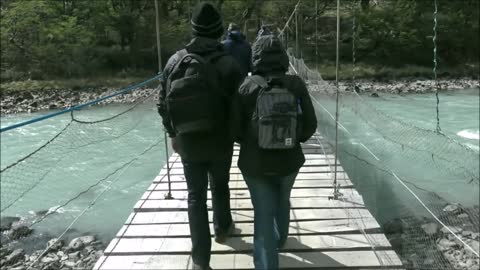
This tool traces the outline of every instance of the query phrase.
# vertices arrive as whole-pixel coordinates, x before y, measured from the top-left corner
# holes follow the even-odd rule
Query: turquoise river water
[[[58,235],[73,222],[68,235],[92,233],[107,241],[115,235],[131,212],[133,206],[147,188],[165,162],[165,155],[162,130],[154,104],[146,104],[113,120],[95,125],[74,124],[66,130],[65,135],[42,150],[47,158],[61,151],[61,147],[71,147],[71,151],[60,159],[47,163],[33,161],[18,174],[18,185],[3,186],[1,191],[2,197],[21,188],[22,198],[11,207],[2,212],[2,216],[13,215],[34,219],[36,212],[51,210],[72,198],[78,196],[35,227],[47,238]],[[392,190],[399,187],[382,183],[393,181],[391,177],[372,165],[366,165],[362,159],[372,163],[372,159],[388,160],[384,165],[402,175],[407,175],[405,171],[415,172],[411,179],[423,188],[436,193],[446,200],[471,205],[478,204],[478,185],[465,184],[465,179],[454,179],[438,168],[429,163],[423,156],[404,152],[400,154],[397,148],[382,141],[382,128],[394,133],[393,127],[382,119],[371,119],[371,125],[364,124],[370,120],[346,111],[347,103],[341,103],[340,122],[349,132],[340,135],[340,160],[373,211],[382,221],[401,214],[403,210],[392,212],[392,208],[404,209],[406,201],[410,201],[408,193]],[[479,90],[469,90],[442,93],[440,107],[441,126],[444,133],[473,151],[478,158],[479,144]],[[69,121],[71,115],[64,115],[1,134],[1,165],[2,169],[36,149],[57,134]],[[375,108],[378,112],[385,113],[408,124],[427,129],[435,129],[435,99],[433,94],[399,96],[383,94],[380,98],[364,97],[366,102]],[[327,137],[331,138],[332,122],[327,112],[334,114],[334,101],[314,94],[321,132],[327,130]],[[92,108],[78,114],[86,119],[99,119],[109,117],[130,107],[130,105],[110,105]],[[1,120],[2,127],[43,114],[41,113],[3,116]],[[29,181],[35,181],[49,166],[57,168],[39,186],[25,192]],[[89,189],[88,187],[136,156],[134,161],[119,172]],[[92,148],[89,142],[95,138],[100,138]],[[399,136],[412,136],[399,129]],[[69,140],[78,142],[77,148],[71,146]],[[144,149],[155,144],[150,150],[144,153]],[[95,199],[95,204],[83,212]],[[421,166],[421,170],[415,171],[414,166]],[[120,139],[118,134],[129,134]],[[79,214],[83,214],[78,220],[74,220]],[[417,137],[426,135],[418,132]],[[439,144],[446,143],[440,138]],[[412,203],[411,208],[417,207]]]

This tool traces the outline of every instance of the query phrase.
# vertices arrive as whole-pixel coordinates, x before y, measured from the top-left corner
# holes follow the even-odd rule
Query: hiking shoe
[[[215,242],[216,242],[220,244],[226,243],[225,242],[230,235],[234,232],[234,227],[235,229],[234,223],[232,222],[228,229],[224,232],[219,233],[215,235]]]

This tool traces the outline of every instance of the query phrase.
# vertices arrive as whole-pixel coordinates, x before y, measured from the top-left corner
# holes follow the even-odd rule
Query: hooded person
[[[264,269],[273,270],[279,267],[278,249],[284,245],[288,236],[288,231],[290,219],[290,207],[289,198],[296,177],[305,160],[300,144],[308,140],[316,132],[317,122],[314,109],[306,85],[301,78],[295,75],[286,75],[289,65],[289,59],[278,38],[274,35],[266,34],[258,36],[253,46],[253,74],[245,79],[234,100],[231,113],[232,129],[232,134],[241,147],[239,156],[238,165],[249,189],[254,210],[254,261],[255,269]]]
[[[234,23],[230,23],[228,28],[228,32],[225,40],[222,42],[224,46],[225,51],[236,59],[240,66],[243,77],[246,77],[251,70],[251,56],[252,52],[249,44],[246,40],[245,35],[241,33],[240,28]]]
[[[191,22],[192,39],[183,49],[176,52],[168,61],[163,72],[158,109],[163,121],[163,125],[172,141],[172,148],[180,154],[188,190],[188,212],[192,249],[193,269],[210,269],[211,238],[207,207],[207,190],[209,179],[212,195],[214,232],[216,242],[223,243],[233,229],[233,225],[230,208],[229,175],[233,151],[233,141],[229,135],[228,114],[233,97],[242,79],[240,68],[233,57],[225,53],[219,40],[224,31],[222,17],[211,3],[201,2],[193,9]]]

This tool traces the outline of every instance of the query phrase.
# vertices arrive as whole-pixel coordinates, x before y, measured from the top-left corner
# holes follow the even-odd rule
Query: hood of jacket
[[[187,52],[202,55],[217,51],[221,51],[223,50],[223,46],[218,40],[199,36],[194,38],[186,45],[185,49],[186,47]]]
[[[272,35],[259,36],[253,45],[252,52],[252,56],[253,74],[257,74],[280,73],[284,73],[288,71],[289,63],[289,59],[280,41],[276,36]]]
[[[240,31],[235,30],[233,31],[228,32],[228,36],[227,34],[228,39],[235,41],[241,41],[245,40],[245,35],[240,32]]]

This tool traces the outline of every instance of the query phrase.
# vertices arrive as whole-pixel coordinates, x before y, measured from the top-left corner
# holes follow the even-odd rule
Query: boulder
[[[0,258],[3,258],[7,256],[12,253],[12,250],[11,250],[6,247],[0,247]]]
[[[20,219],[19,217],[15,217],[5,216],[0,218],[0,231],[3,231],[11,229],[12,225],[14,222],[18,222]]]
[[[467,244],[478,253],[480,252],[480,250],[479,241],[473,240],[468,243]],[[468,256],[473,257],[471,256],[476,256],[469,248],[465,247],[465,252]]]
[[[31,92],[24,92],[22,96],[24,100],[25,99],[34,99],[34,97]]]
[[[15,226],[14,226],[9,230],[7,234],[9,238],[14,239],[12,240],[17,240],[21,238],[25,237],[29,235],[34,231],[28,227],[24,225],[17,225]]]
[[[55,262],[59,261],[60,259],[56,254],[50,253],[51,254],[46,255],[48,256],[42,257],[40,261],[44,263],[48,263]]]
[[[447,204],[443,209],[444,212],[451,214],[456,215],[461,213],[461,209],[459,204]]]
[[[77,261],[80,257],[80,252],[78,251],[74,252],[68,254],[68,259],[70,260]]]
[[[388,239],[393,249],[397,251],[397,252],[401,250],[402,250],[403,246],[403,240],[401,236],[401,234],[397,234],[390,236]]]
[[[421,226],[421,227],[425,233],[429,236],[434,236],[438,233],[439,229],[439,225],[435,223],[431,222],[433,223],[428,223]]]
[[[403,225],[401,219],[397,218],[394,219],[389,221],[384,224],[383,228],[385,233],[388,234],[392,234],[403,233]]]
[[[445,239],[441,239],[437,244],[438,248],[442,251],[448,250],[458,245],[453,241],[452,241]]]
[[[76,266],[76,262],[70,261],[65,261],[64,264],[65,266],[70,267],[72,268]]]
[[[463,231],[462,228],[453,226],[448,226],[448,228],[444,227],[441,228],[441,232],[447,235],[451,234],[451,232],[449,231],[451,231],[456,234],[460,234]]]
[[[82,249],[83,249],[84,245],[83,241],[81,239],[77,238],[74,238],[69,244],[67,248],[70,251],[78,251]]]
[[[90,235],[86,236],[78,237],[78,239],[80,239],[85,245],[89,245],[93,243],[94,241],[95,243],[96,238],[94,236]]]
[[[56,251],[63,247],[64,243],[63,240],[60,240],[56,238],[53,238],[47,242],[47,249],[50,249],[52,251]]]
[[[7,256],[5,257],[4,264],[2,265],[6,266],[13,265],[20,261],[24,259],[24,257],[25,253],[23,249],[17,249],[15,250]]]

